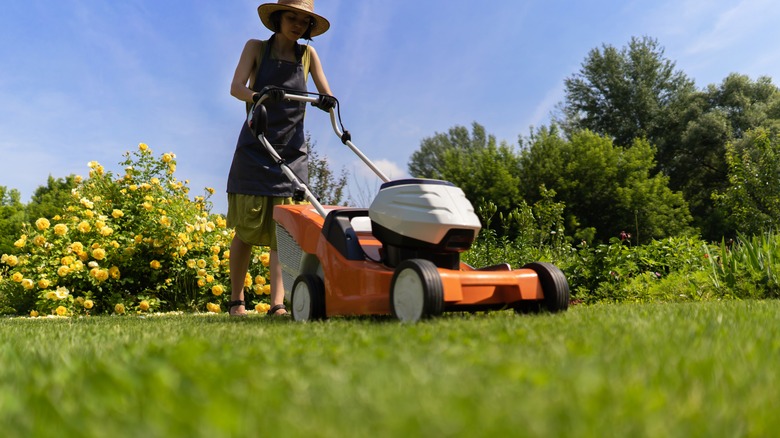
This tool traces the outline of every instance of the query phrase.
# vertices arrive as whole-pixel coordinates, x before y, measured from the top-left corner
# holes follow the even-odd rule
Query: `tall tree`
[[[579,72],[565,80],[564,126],[570,131],[585,129],[613,138],[616,145],[629,146],[636,138],[645,138],[658,147],[663,148],[670,140],[675,141],[686,122],[678,118],[686,111],[688,100],[695,90],[694,83],[681,70],[675,70],[675,63],[664,57],[664,50],[655,39],[648,37],[632,37],[628,45],[620,50],[610,45],[605,45],[600,49],[591,50],[583,63]]]

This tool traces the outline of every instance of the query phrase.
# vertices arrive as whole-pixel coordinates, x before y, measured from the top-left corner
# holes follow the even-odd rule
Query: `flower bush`
[[[141,143],[136,151],[124,153],[124,175],[113,175],[96,162],[88,162],[89,178],[78,178],[71,199],[61,214],[51,218],[40,218],[24,225],[13,254],[3,254],[0,260],[0,309],[5,313],[40,315],[121,314],[179,310],[221,312],[230,299],[229,248],[234,233],[227,229],[224,217],[210,212],[213,189],[207,188],[203,196],[190,197],[188,182],[176,179],[176,155],[168,152],[156,158],[147,144]],[[259,308],[266,308],[270,289],[268,282],[268,248],[256,248],[245,282],[245,299]]]

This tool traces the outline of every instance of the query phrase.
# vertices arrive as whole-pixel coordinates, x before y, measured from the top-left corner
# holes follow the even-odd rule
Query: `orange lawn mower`
[[[451,312],[514,309],[518,314],[542,310],[558,312],[567,310],[570,296],[568,283],[562,271],[551,263],[535,262],[514,270],[506,263],[476,269],[460,261],[460,254],[470,248],[481,228],[480,222],[463,191],[450,182],[430,179],[403,179],[391,181],[353,144],[337,113],[338,103],[329,112],[335,134],[384,182],[368,209],[321,205],[317,198],[286,164],[263,134],[266,121],[264,102],[269,93],[261,93],[248,119],[254,133],[296,188],[298,200],[308,200],[311,204],[283,205],[274,207],[273,217],[277,225],[278,256],[282,269],[285,298],[291,305],[294,321],[317,320],[337,316],[374,315],[392,315],[403,322],[413,322]],[[284,99],[317,105],[322,96],[311,93],[304,95],[277,91],[275,99]]]

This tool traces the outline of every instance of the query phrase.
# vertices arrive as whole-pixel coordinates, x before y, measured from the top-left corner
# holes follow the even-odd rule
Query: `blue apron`
[[[244,121],[238,140],[230,170],[227,186],[228,193],[282,197],[289,197],[293,195],[292,183],[282,172],[280,166],[272,158]],[[308,166],[303,119],[305,111],[305,103],[285,101],[277,104],[266,103],[268,122],[265,136],[293,171],[304,184],[308,184]],[[266,43],[263,59],[256,71],[252,89],[257,92],[270,85],[303,92],[307,91],[302,62],[302,47],[296,44],[296,62],[272,59],[270,51],[274,36]]]

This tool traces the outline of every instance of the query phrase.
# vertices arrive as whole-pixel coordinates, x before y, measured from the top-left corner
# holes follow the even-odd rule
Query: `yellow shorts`
[[[292,197],[275,197],[228,193],[228,203],[227,226],[235,228],[237,237],[242,241],[248,244],[258,246],[268,246],[272,250],[277,250],[276,225],[273,219],[273,207],[277,205],[293,204]]]

